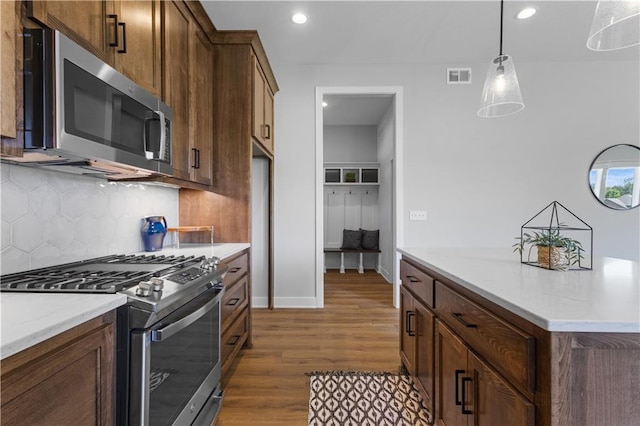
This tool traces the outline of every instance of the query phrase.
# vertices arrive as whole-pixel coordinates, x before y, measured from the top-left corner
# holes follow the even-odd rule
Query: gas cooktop
[[[174,278],[174,282],[186,281],[184,277],[191,277],[192,273],[187,271],[194,270],[206,262],[205,257],[185,256],[129,255],[112,255],[99,258],[5,275],[0,278],[0,291],[9,292],[61,292],[84,293],[115,293],[137,285],[140,281],[147,281],[153,277],[169,276]]]

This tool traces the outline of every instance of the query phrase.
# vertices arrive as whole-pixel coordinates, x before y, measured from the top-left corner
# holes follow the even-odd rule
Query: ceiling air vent
[[[471,84],[471,68],[447,68],[447,84]]]

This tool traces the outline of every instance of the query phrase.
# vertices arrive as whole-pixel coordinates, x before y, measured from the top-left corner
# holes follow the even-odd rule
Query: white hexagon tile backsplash
[[[166,217],[169,226],[178,226],[178,188],[127,182],[115,182],[3,163],[0,166],[1,182],[0,190],[1,228],[0,273],[4,274],[107,255],[143,251],[143,247],[140,233],[143,216],[162,215]]]

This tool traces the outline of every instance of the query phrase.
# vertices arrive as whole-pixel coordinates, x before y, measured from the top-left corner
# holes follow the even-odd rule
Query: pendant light
[[[615,0],[617,1],[608,0],[604,1],[600,0],[597,4],[590,32],[587,41],[587,46],[590,50],[599,51],[608,51],[620,49],[640,44],[640,0],[629,1]]]
[[[481,98],[481,105],[477,113],[479,117],[490,118],[505,116],[513,114],[523,109],[524,105],[512,57],[502,53],[503,25],[503,7],[504,1],[501,0],[500,15],[500,50],[499,55],[490,63]]]

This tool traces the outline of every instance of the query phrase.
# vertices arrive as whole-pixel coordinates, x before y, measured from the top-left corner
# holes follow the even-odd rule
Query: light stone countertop
[[[123,305],[127,302],[126,296],[117,294],[85,294],[71,293],[67,294],[51,293],[16,293],[0,292],[0,359],[3,359]],[[215,256],[224,259],[250,247],[249,243],[208,244],[193,245],[185,244],[178,249],[170,248],[155,252],[143,252],[137,254],[154,255],[176,255]]]
[[[519,255],[503,249],[401,248],[398,252],[548,331],[575,332],[640,333],[640,285],[639,262],[613,258],[593,258],[593,270],[552,271],[520,263]]]

